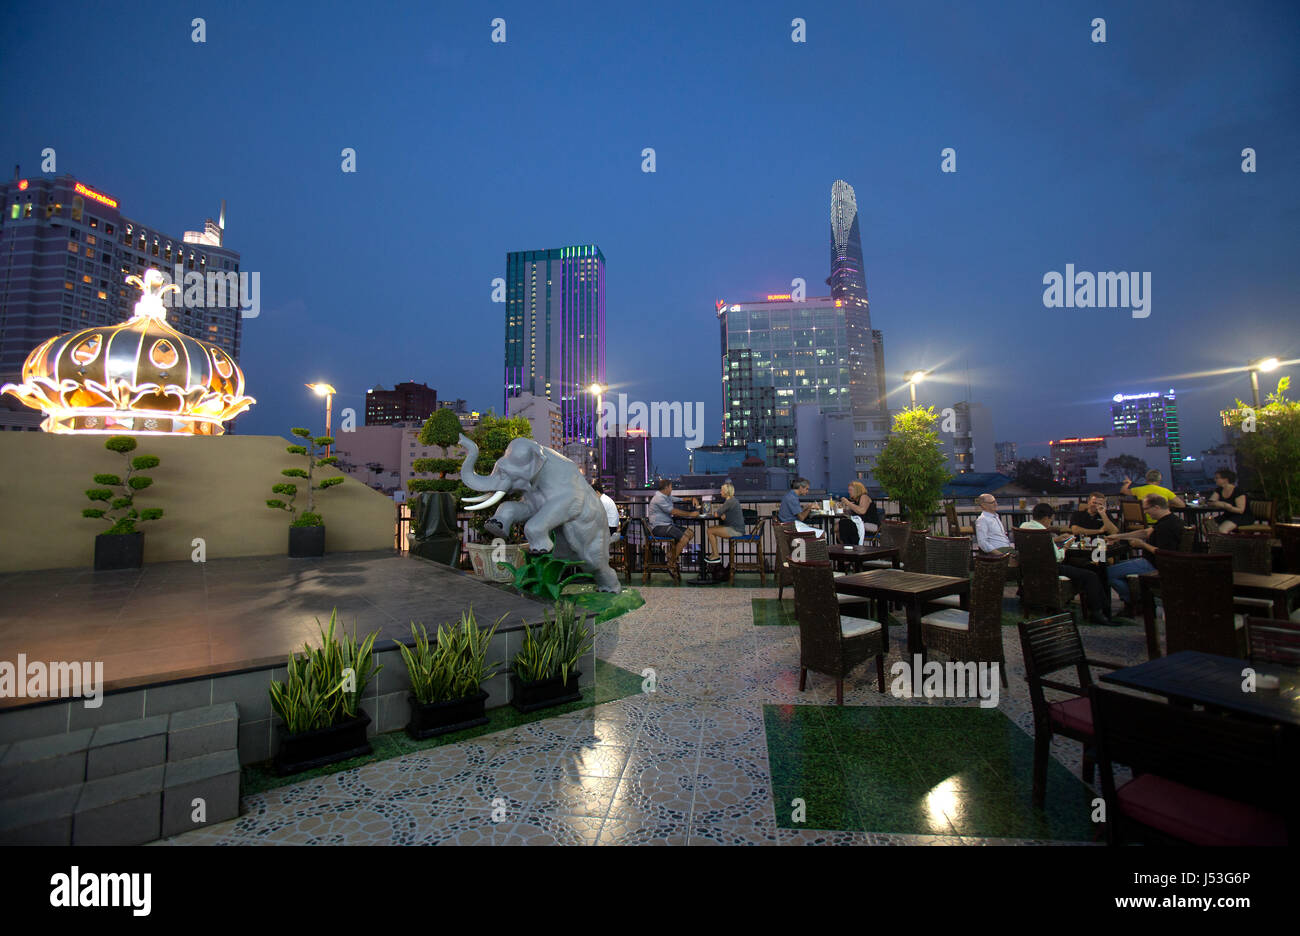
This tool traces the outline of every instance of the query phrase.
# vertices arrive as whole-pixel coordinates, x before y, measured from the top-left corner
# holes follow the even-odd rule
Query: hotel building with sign
[[[1150,445],[1168,445],[1171,460],[1176,464],[1182,461],[1177,404],[1174,390],[1170,389],[1168,393],[1152,392],[1133,394],[1115,394],[1112,399],[1111,416],[1113,434],[1119,436],[1135,436],[1145,438]]]

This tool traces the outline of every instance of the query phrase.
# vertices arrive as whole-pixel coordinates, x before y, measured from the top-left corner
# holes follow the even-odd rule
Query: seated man
[[[1061,544],[1074,537],[1067,533],[1053,536],[1053,544],[1057,566],[1058,575],[1068,578],[1082,593],[1090,613],[1091,624],[1111,625],[1109,598],[1101,580],[1093,570],[1064,563],[1065,551]],[[1040,502],[1033,508],[1031,520],[1022,524],[1021,529],[1047,530],[1056,510],[1049,504]]]
[[[996,511],[997,502],[993,495],[985,493],[976,498],[976,505],[981,508],[981,512],[975,523],[976,542],[979,550],[986,554],[1009,554],[1014,556],[1014,546],[1007,534]]]
[[[1181,509],[1186,506],[1185,501],[1172,491],[1161,485],[1162,474],[1159,470],[1153,469],[1146,472],[1145,477],[1146,483],[1137,487],[1131,487],[1132,481],[1126,477],[1120,493],[1129,496],[1142,500],[1149,494],[1153,494],[1163,497],[1170,506]],[[1146,518],[1148,524],[1153,524],[1157,519],[1148,514]]]
[[[779,506],[778,513],[778,523],[794,523],[797,532],[812,533],[819,538],[824,535],[823,531],[815,529],[804,522],[813,510],[813,505],[801,508],[800,503],[800,498],[808,495],[810,486],[808,481],[803,478],[795,478],[791,483],[791,488],[784,496]]]
[[[673,540],[672,545],[668,549],[667,561],[670,574],[674,579],[680,581],[680,572],[678,568],[679,557],[691,542],[693,534],[692,530],[683,528],[673,523],[673,517],[684,517],[691,518],[699,516],[698,511],[688,511],[677,508],[671,495],[672,489],[672,481],[663,478],[658,485],[658,492],[650,499],[647,516],[652,535]]]
[[[1157,521],[1153,526],[1128,533],[1111,535],[1106,540],[1111,543],[1125,540],[1131,547],[1151,555],[1161,550],[1177,552],[1180,548],[1184,526],[1182,521],[1169,510],[1168,501],[1160,495],[1150,494],[1143,499],[1143,509]],[[1135,615],[1132,598],[1126,576],[1143,574],[1155,571],[1155,565],[1143,555],[1135,558],[1109,566],[1109,583],[1119,596],[1123,604],[1122,616],[1131,618]]]
[[[1098,492],[1092,492],[1081,509],[1073,512],[1070,518],[1069,531],[1076,536],[1081,537],[1109,536],[1121,532],[1107,513],[1105,495]]]

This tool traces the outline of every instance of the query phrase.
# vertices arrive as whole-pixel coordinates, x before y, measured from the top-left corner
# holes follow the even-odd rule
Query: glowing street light
[[[1262,372],[1271,372],[1277,369],[1280,365],[1279,359],[1275,357],[1270,357],[1251,364],[1249,368],[1251,380],[1253,403],[1255,410],[1260,407],[1259,385],[1258,374]]]
[[[597,450],[597,477],[603,477],[604,467],[604,441],[599,432],[599,423],[600,415],[603,409],[603,394],[607,388],[598,382],[593,381],[587,389],[589,393],[596,397],[596,413],[593,430],[593,443],[599,437],[599,444],[595,446]]]
[[[310,383],[305,385],[319,396],[325,397],[326,403],[326,436],[331,436],[332,406],[332,397],[336,392],[332,385],[325,383]],[[326,451],[327,457],[330,453],[332,446],[327,446]]]
[[[905,372],[904,377],[909,385],[911,400],[911,404],[914,408],[916,404],[916,386],[924,379],[928,376],[928,372],[923,370],[915,370]]]

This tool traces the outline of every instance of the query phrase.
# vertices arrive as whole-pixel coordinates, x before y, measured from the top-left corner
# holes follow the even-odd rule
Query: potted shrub
[[[515,658],[511,677],[512,705],[522,713],[579,700],[582,696],[577,684],[581,674],[575,667],[577,663],[592,647],[592,635],[586,623],[586,613],[566,601],[556,606],[553,614],[547,610],[543,624],[536,628],[525,628],[522,647]]]
[[[288,499],[267,499],[268,508],[284,510],[293,515],[289,530],[289,556],[294,558],[317,557],[324,555],[325,528],[321,514],[315,512],[314,493],[344,483],[343,475],[324,478],[317,484],[313,484],[315,468],[337,465],[337,456],[325,456],[321,454],[334,441],[332,437],[324,436],[313,438],[309,430],[304,428],[294,428],[290,431],[308,444],[292,444],[286,448],[287,453],[305,456],[308,468],[288,468],[281,471],[285,477],[306,479],[307,503],[305,509],[299,512],[295,503],[299,486],[291,481],[272,485],[272,492]]]
[[[457,443],[461,429],[459,417],[450,408],[439,408],[425,421],[417,437],[420,445],[440,447],[444,453],[442,457],[414,459],[412,469],[419,474],[437,473],[438,478],[413,478],[408,481],[412,520],[410,538],[412,555],[455,566],[459,557],[460,535],[456,520],[458,508],[457,493],[462,486],[458,480],[446,478],[449,473],[458,472],[463,458],[450,455]]]
[[[415,646],[411,648],[398,644],[408,671],[411,687],[409,698],[412,716],[405,730],[412,738],[423,739],[487,723],[485,705],[488,695],[480,686],[495,674],[495,667],[489,667],[486,658],[491,641],[504,616],[485,632],[479,629],[472,608],[461,617],[459,625],[439,627],[435,641],[431,644],[423,624],[417,634],[415,623],[411,625]]]
[[[913,406],[895,413],[890,435],[873,466],[873,473],[888,496],[898,502],[902,519],[911,520],[915,529],[928,529],[931,514],[940,507],[944,485],[952,478],[946,467],[946,457],[934,428],[939,419],[933,408]]]
[[[273,681],[269,689],[272,708],[283,723],[276,726],[279,745],[272,765],[279,775],[289,774],[370,753],[371,749],[365,733],[371,718],[358,705],[367,684],[384,667],[375,665],[372,650],[378,632],[373,632],[358,644],[355,632],[350,635],[344,629],[341,639],[336,638],[337,609],[330,616],[328,632],[319,624],[321,640],[319,648],[305,645],[303,654],[289,656],[286,681]]]
[[[112,436],[105,440],[105,449],[122,455],[128,465],[125,475],[103,473],[92,476],[97,487],[85,491],[89,500],[109,506],[83,508],[83,517],[108,520],[110,527],[95,537],[94,570],[141,568],[143,553],[143,532],[136,530],[136,523],[158,519],[164,514],[161,508],[137,509],[134,504],[135,494],[153,485],[152,478],[134,473],[156,467],[161,461],[154,455],[130,455],[137,447],[137,440],[131,436]]]

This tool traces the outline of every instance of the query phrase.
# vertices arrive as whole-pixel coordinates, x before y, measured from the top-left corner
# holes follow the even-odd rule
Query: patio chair
[[[923,529],[911,529],[902,548],[902,564],[904,571],[924,573],[927,571],[926,564],[928,534]]]
[[[933,574],[961,577],[969,577],[971,564],[971,536],[947,537],[929,536],[926,540],[926,571]],[[959,608],[960,604],[960,596],[953,595],[935,599],[926,604],[927,610],[943,607]]]
[[[1090,692],[1102,792],[1106,805],[1106,840],[1111,846],[1136,841],[1201,845],[1294,845],[1300,832],[1294,788],[1296,750],[1278,725],[1220,715],[1093,686]],[[1132,768],[1134,779],[1117,788],[1112,768],[1117,761]]]
[[[1258,617],[1247,617],[1245,626],[1248,658],[1252,663],[1276,663],[1300,669],[1300,622]]]
[[[1139,501],[1124,500],[1120,505],[1121,511],[1121,532],[1128,532],[1143,529],[1146,525],[1145,514]]]
[[[1238,525],[1237,532],[1248,533],[1265,533],[1272,534],[1276,519],[1275,502],[1271,500],[1248,500],[1249,515],[1241,518],[1249,522]]]
[[[758,518],[756,512],[746,511],[746,514],[753,513],[753,519],[746,515],[747,530],[743,535],[730,537],[726,540],[729,560],[729,567],[728,582],[734,584],[736,571],[757,571],[760,576],[760,586],[765,585],[766,576],[762,542],[766,518]],[[744,547],[753,543],[754,551],[750,559],[746,553],[737,554],[737,546]]]
[[[911,529],[911,524],[907,522],[888,520],[882,520],[878,534],[880,545],[886,547],[897,547],[900,551],[900,560],[904,558]],[[875,568],[893,568],[893,562],[888,559],[865,560],[861,565],[864,570]]]
[[[1272,536],[1268,533],[1246,533],[1236,532],[1225,534],[1215,532],[1208,537],[1208,548],[1210,553],[1225,553],[1232,556],[1233,571],[1265,575],[1270,574],[1272,569]],[[1273,601],[1267,598],[1234,596],[1234,606],[1239,613],[1246,616],[1252,615],[1271,616],[1273,612]]]
[[[998,662],[1002,685],[1007,686],[1005,659],[1002,638],[1002,593],[1009,561],[1006,555],[976,557],[969,611],[947,608],[922,616],[922,643],[925,651],[938,651],[955,661]]]
[[[1154,554],[1154,563],[1160,575],[1160,593],[1165,611],[1166,654],[1189,650],[1240,658],[1244,656],[1244,617],[1234,613],[1232,557],[1228,555],[1175,553],[1162,550]]]
[[[1034,720],[1033,803],[1040,808],[1045,800],[1047,770],[1052,736],[1058,734],[1080,742],[1084,745],[1082,769],[1084,782],[1093,783],[1095,764],[1094,736],[1090,703],[1087,693],[1092,684],[1091,666],[1118,670],[1123,664],[1092,660],[1086,657],[1075,620],[1071,614],[1059,614],[1034,621],[1021,621],[1018,626]],[[1046,678],[1070,667],[1076,670],[1077,686]],[[1045,688],[1069,694],[1072,698],[1056,701],[1047,701]]]
[[[945,503],[945,512],[947,523],[948,537],[953,538],[961,536],[974,536],[974,526],[963,526],[960,522],[954,503],[950,501]]]
[[[627,581],[630,585],[632,578],[632,546],[628,538],[630,520],[622,519],[619,525],[618,532],[611,536],[609,556],[610,566],[616,573],[621,571],[626,575]]]
[[[841,614],[857,618],[871,618],[872,600],[868,598],[837,593]],[[796,534],[792,541],[792,548],[794,538],[802,538],[804,545],[804,561],[830,561],[826,542],[824,538],[817,538],[810,534]],[[838,577],[846,573],[835,571],[832,563],[832,578]]]
[[[1281,544],[1282,552],[1282,572],[1292,574],[1300,574],[1300,523],[1276,523],[1274,527],[1274,531]]]
[[[668,564],[668,551],[674,541],[670,538],[653,536],[646,518],[638,518],[642,532],[642,579],[643,585],[649,585],[652,572],[659,571],[668,572],[675,582],[680,580],[680,572]]]
[[[884,627],[878,621],[859,619],[842,619],[835,590],[830,562],[821,560],[801,562],[790,560],[795,593],[795,614],[800,634],[800,692],[805,691],[808,670],[836,678],[836,705],[843,705],[843,678],[865,660],[875,656],[878,692],[885,693],[884,660],[887,649]]]
[[[1019,561],[1022,617],[1026,619],[1035,614],[1073,613],[1070,603],[1078,593],[1077,588],[1069,578],[1060,575],[1053,545],[1051,531],[1016,528],[1013,535]],[[1085,617],[1090,609],[1083,608]]]

